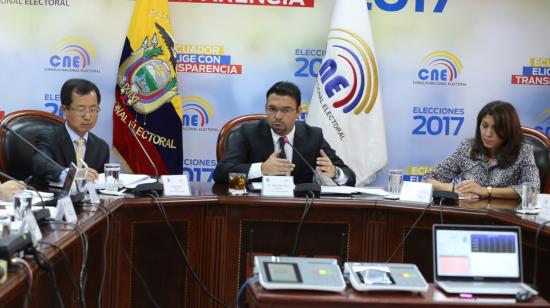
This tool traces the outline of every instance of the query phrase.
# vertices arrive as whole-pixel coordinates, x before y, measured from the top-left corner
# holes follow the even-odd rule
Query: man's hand
[[[323,176],[327,176],[331,178],[334,178],[336,174],[336,167],[334,166],[329,158],[323,150],[320,150],[320,152],[321,156],[317,158],[317,165],[316,169],[319,174]]]
[[[277,158],[281,150],[277,150],[272,153],[269,157],[261,166],[261,170],[263,175],[285,175],[293,170],[295,166],[292,162],[286,159]]]
[[[98,179],[98,173],[95,169],[89,168],[87,170],[86,176],[86,180],[89,182],[95,183]]]
[[[13,192],[19,190],[23,190],[25,189],[25,185],[19,182],[10,180],[1,184],[0,185],[0,200],[11,201],[13,200]]]

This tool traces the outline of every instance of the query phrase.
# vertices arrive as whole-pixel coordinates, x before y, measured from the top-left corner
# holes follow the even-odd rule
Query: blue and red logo
[[[546,109],[537,116],[536,120],[535,120],[537,124],[533,126],[535,127],[534,128],[542,132],[547,136],[550,137],[550,108],[549,108],[547,109]]]
[[[368,114],[374,106],[378,97],[379,87],[379,76],[374,54],[372,50],[364,40],[355,33],[348,30],[340,29],[331,29],[329,36],[327,47],[327,55],[319,70],[319,79],[323,87],[324,93],[332,103],[333,108],[342,108],[343,113],[348,113],[352,111],[356,114],[363,112]],[[317,93],[318,97],[322,97],[321,93]],[[317,91],[321,91],[320,87],[317,87]]]
[[[438,50],[428,54],[422,61],[420,65],[420,69],[418,71],[417,76],[419,80],[413,82],[413,84],[440,85],[448,85],[457,86],[455,85],[465,86],[466,84],[462,82],[457,82],[457,80],[461,74],[463,69],[462,63],[456,55],[450,52],[442,50]]]
[[[81,38],[72,37],[63,39],[55,45],[53,53],[50,57],[48,62],[49,66],[44,69],[47,71],[80,72],[92,72],[99,73],[100,71],[90,67],[95,57],[95,49],[91,43]]]
[[[202,131],[209,130],[218,130],[214,128],[206,128],[207,124],[211,121],[211,119],[215,114],[215,110],[209,102],[203,98],[199,96],[182,96],[183,106],[183,124],[184,130],[198,130]]]

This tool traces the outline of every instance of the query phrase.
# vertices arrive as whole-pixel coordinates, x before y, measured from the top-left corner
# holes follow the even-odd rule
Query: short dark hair
[[[93,91],[94,91],[97,97],[98,103],[99,104],[101,100],[100,92],[98,88],[95,84],[90,81],[83,79],[70,79],[65,82],[61,88],[60,95],[61,104],[66,106],[70,106],[72,102],[72,94],[74,93],[78,95],[84,95],[88,94]]]
[[[511,165],[518,157],[523,137],[521,130],[521,126],[518,115],[513,105],[507,102],[499,101],[493,101],[484,106],[480,111],[477,117],[477,122],[474,145],[471,152],[472,159],[479,158],[482,153],[488,155],[487,150],[484,146],[481,138],[480,125],[484,117],[488,115],[493,116],[495,123],[495,131],[499,138],[503,140],[499,149],[497,149],[496,156],[499,167],[505,168]]]
[[[297,104],[297,107],[300,107],[301,101],[301,94],[299,89],[294,83],[287,81],[280,81],[276,83],[267,91],[266,96],[266,103],[269,96],[269,95],[274,94],[282,96],[289,96],[295,100]]]

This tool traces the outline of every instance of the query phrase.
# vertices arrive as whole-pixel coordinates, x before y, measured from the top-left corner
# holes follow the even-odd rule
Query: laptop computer
[[[70,196],[73,204],[77,204],[81,202],[84,198],[85,194],[84,192],[76,192],[72,193],[72,187],[74,186],[76,174],[77,174],[78,170],[77,166],[73,163],[67,168],[67,174],[63,183],[62,184],[61,189],[57,197],[53,199],[44,202],[45,206],[49,206],[54,207],[57,205],[57,200],[66,196]]]
[[[444,225],[436,224],[432,226],[433,236],[434,282],[447,293],[489,294],[514,295],[519,292],[528,291],[536,295],[536,291],[523,282],[521,244],[521,231],[519,227],[515,226],[456,225]]]

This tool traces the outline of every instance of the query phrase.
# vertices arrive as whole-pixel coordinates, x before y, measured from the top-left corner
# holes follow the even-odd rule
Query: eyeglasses
[[[69,108],[73,111],[74,111],[80,115],[85,115],[86,113],[90,113],[91,115],[95,115],[99,113],[100,109],[100,107],[93,107],[87,108],[80,106],[76,108],[70,107]]]
[[[295,111],[297,109],[293,108],[285,107],[286,108],[278,109],[276,108],[271,106],[267,106],[266,109],[265,108],[267,114],[273,115],[279,112],[280,112],[284,115],[288,115]]]

